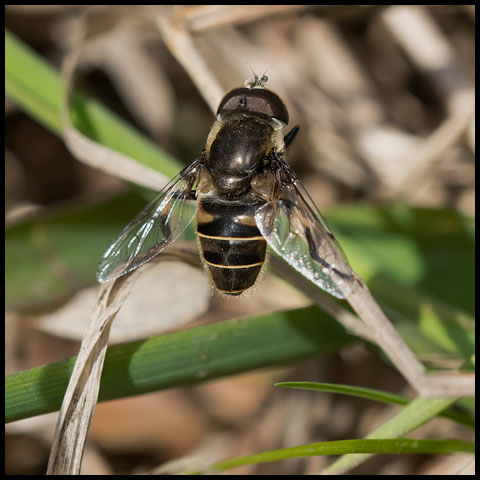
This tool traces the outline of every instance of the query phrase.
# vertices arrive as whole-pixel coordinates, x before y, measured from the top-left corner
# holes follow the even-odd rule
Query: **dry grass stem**
[[[98,64],[109,73],[109,77],[130,110],[137,120],[150,134],[154,139],[160,133],[170,131],[175,114],[174,90],[164,72],[155,60],[144,47],[143,41],[135,30],[124,28],[117,30],[110,35],[105,36],[99,47],[95,49]]]
[[[323,292],[279,259],[274,257],[270,260],[274,270],[314,301],[319,306],[335,318],[351,332],[367,340],[377,344],[414,389],[422,396],[428,397],[459,396],[475,396],[475,375],[470,373],[461,373],[455,372],[447,373],[427,374],[422,364],[415,355],[405,343],[393,325],[383,312],[364,283],[359,279],[355,280],[355,285],[346,299],[359,316],[356,317],[334,302]]]
[[[111,326],[116,314],[126,299],[135,280],[142,269],[138,270],[113,282],[101,285],[98,292],[98,302],[90,321],[88,330],[83,340],[60,410],[50,454],[47,474],[79,475],[80,471],[83,452],[88,431],[98,395],[102,370]]]
[[[449,373],[427,374],[424,367],[414,354],[405,343],[393,325],[383,312],[364,283],[357,278],[357,288],[353,288],[351,292],[347,297],[348,302],[374,334],[377,343],[396,367],[420,396],[429,397],[452,397],[475,396],[475,375],[470,373],[463,373],[453,372]]]
[[[475,457],[474,459],[468,460],[465,465],[465,466],[461,468],[454,474],[459,475],[475,475]]]
[[[395,36],[399,43],[415,63],[417,67],[423,70],[433,70],[442,69],[453,61],[454,54],[444,35],[438,29],[423,5],[398,5],[385,10],[382,15],[386,25]]]
[[[283,14],[292,12],[296,10],[307,9],[308,5],[250,5],[246,9],[244,5],[201,5],[195,6],[183,7],[176,13],[185,19],[191,32],[199,32],[233,25],[237,25],[257,20],[279,14]]]
[[[127,181],[133,182],[155,190],[160,190],[165,184],[167,179],[157,171],[142,165],[126,155],[91,140],[76,129],[72,124],[70,118],[70,102],[73,88],[75,71],[81,56],[85,41],[83,28],[81,29],[72,49],[67,55],[63,63],[64,98],[61,116],[64,140],[74,156],[91,167],[100,169],[105,172]]]
[[[157,24],[164,43],[168,47],[172,54],[188,73],[212,111],[216,112],[218,104],[224,92],[196,47],[195,42],[185,24],[180,18],[176,18],[165,15],[157,18]]]
[[[465,134],[471,120],[471,115],[458,114],[449,116],[444,122],[423,141],[418,144],[404,155],[409,158],[410,168],[408,174],[401,184],[397,188],[399,189],[390,191],[390,197],[400,196],[407,199],[412,197],[421,187],[436,168],[438,163],[443,160],[443,153],[457,143]]]
[[[314,302],[318,306],[332,316],[350,332],[366,340],[376,343],[375,337],[364,322],[344,308],[333,301],[330,295],[326,294],[302,275],[293,269],[281,259],[272,255],[269,260],[270,265],[274,273],[278,275],[299,290]]]

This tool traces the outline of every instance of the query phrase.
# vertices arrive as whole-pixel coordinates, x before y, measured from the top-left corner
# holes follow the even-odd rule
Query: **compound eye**
[[[289,117],[287,109],[280,97],[271,91],[263,88],[239,88],[231,91],[224,97],[217,110],[217,114],[241,110],[260,113],[270,117],[275,118],[288,125]]]

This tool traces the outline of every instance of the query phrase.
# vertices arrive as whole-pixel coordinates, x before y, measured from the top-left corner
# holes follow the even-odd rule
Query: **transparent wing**
[[[192,220],[195,214],[195,209],[191,201],[191,193],[196,182],[200,160],[198,159],[171,180],[154,198],[124,229],[106,251],[98,265],[97,278],[100,283],[113,280],[135,269],[149,261],[177,239]]]
[[[257,209],[255,216],[257,226],[272,249],[293,267],[303,275],[325,291],[339,298],[345,298],[350,291],[354,274],[337,241],[310,197],[286,162],[281,159],[276,159],[277,170],[271,174],[275,176],[275,187],[270,200]]]

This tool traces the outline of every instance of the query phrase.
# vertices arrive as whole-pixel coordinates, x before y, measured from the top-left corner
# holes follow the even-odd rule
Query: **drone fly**
[[[238,295],[254,285],[265,262],[267,244],[290,265],[325,291],[341,299],[348,294],[354,273],[322,216],[286,161],[286,149],[299,130],[296,126],[284,137],[282,131],[289,121],[288,111],[280,97],[264,86],[268,79],[265,75],[259,79],[257,75],[243,87],[234,89],[225,95],[217,109],[217,117],[209,133],[204,150],[196,160],[180,172],[124,229],[105,253],[99,264],[97,276],[100,283],[110,281],[131,271],[146,263],[175,241],[196,215],[196,231],[200,253],[208,275],[217,290],[229,295]],[[187,206],[196,201],[196,210]]]

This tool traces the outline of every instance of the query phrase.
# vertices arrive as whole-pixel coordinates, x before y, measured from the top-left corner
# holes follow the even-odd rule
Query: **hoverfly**
[[[296,126],[284,137],[282,131],[289,121],[288,111],[280,97],[264,86],[268,79],[265,75],[260,79],[255,75],[254,79],[226,94],[218,106],[217,117],[208,136],[205,147],[200,156],[178,174],[123,230],[105,253],[99,264],[97,276],[99,282],[110,281],[131,271],[152,259],[177,239],[196,215],[196,230],[199,248],[205,268],[213,284],[218,291],[231,295],[238,295],[253,286],[265,262],[267,244],[290,265],[325,291],[341,299],[348,294],[354,274],[324,219],[286,161],[286,149],[299,130]],[[196,211],[187,206],[196,201]]]

